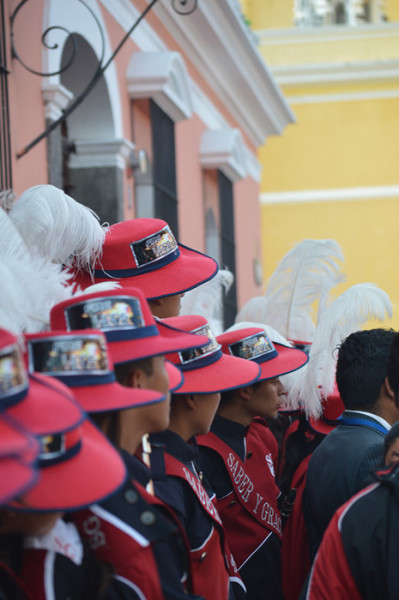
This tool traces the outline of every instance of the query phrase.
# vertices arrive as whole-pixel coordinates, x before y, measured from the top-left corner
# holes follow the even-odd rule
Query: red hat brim
[[[209,256],[178,243],[180,255],[176,260],[162,267],[146,273],[129,277],[112,278],[95,276],[93,280],[88,273],[76,273],[73,281],[83,289],[97,283],[115,281],[123,287],[137,287],[142,290],[147,300],[184,293],[211,279],[217,274],[218,268],[217,262]]]
[[[4,504],[26,492],[28,489],[34,485],[38,478],[37,471],[31,466],[19,460],[15,457],[0,457],[0,478],[1,482],[0,491],[0,503]]]
[[[153,390],[126,387],[116,382],[78,387],[71,387],[77,402],[86,412],[91,413],[122,410],[157,403],[164,400],[165,396]]]
[[[184,376],[181,370],[176,366],[172,363],[166,359],[165,363],[165,367],[167,371],[169,379],[169,392],[173,393],[180,389],[184,382]]]
[[[322,418],[316,419],[312,417],[308,417],[309,424],[313,430],[324,435],[328,435],[339,423],[340,422],[334,423],[336,424],[328,423]]]
[[[2,413],[0,419],[0,457],[9,456],[22,457],[26,460],[26,456],[31,456],[33,460],[39,449],[39,446],[36,440],[29,433],[22,430],[20,425],[9,418],[7,413]]]
[[[290,373],[302,367],[308,362],[309,358],[307,354],[303,351],[298,349],[285,346],[275,342],[273,344],[279,355],[265,362],[259,363],[261,370],[261,374],[258,381],[260,381],[277,377]]]
[[[144,338],[121,341],[107,341],[108,350],[114,364],[119,364],[149,358],[153,356],[168,354],[206,345],[209,339],[205,336],[200,336],[182,331],[157,320],[156,325],[159,335]]]
[[[37,435],[41,435],[50,431],[55,434],[69,430],[82,421],[83,414],[70,389],[61,382],[52,377],[36,373],[29,374],[29,387],[26,396],[19,402],[8,407],[6,413],[30,433]]]
[[[251,384],[258,380],[260,370],[257,364],[246,360],[222,354],[220,358],[213,363],[206,366],[190,370],[184,370],[184,383],[176,393],[181,394],[191,393],[194,394],[206,394],[222,392],[231,390]]]
[[[36,485],[23,496],[23,504],[15,501],[8,505],[11,509],[24,512],[77,510],[94,503],[100,502],[116,491],[124,483],[126,476],[126,470],[123,462],[117,450],[112,446],[101,432],[89,421],[85,420],[81,427],[81,448],[77,454],[65,461],[40,469],[40,478]]]

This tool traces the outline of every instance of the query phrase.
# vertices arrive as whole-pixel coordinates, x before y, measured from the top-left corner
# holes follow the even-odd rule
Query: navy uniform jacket
[[[313,559],[327,526],[335,511],[353,495],[373,480],[373,471],[383,463],[383,442],[387,431],[377,420],[356,411],[345,410],[342,416],[343,423],[339,425],[325,438],[314,452],[310,460],[309,464],[303,501],[303,511],[308,534],[311,558]]]
[[[207,599],[223,600],[223,598],[216,598],[211,584],[212,576],[211,569],[217,564],[222,569],[227,569],[224,565],[223,532],[220,536],[219,530],[214,521],[204,508],[190,485],[183,478],[173,475],[168,475],[167,468],[162,477],[162,470],[158,468],[158,477],[154,478],[155,494],[173,509],[185,529],[193,557],[197,555],[199,549],[207,549],[203,553],[203,563],[195,558],[193,570],[197,572],[197,581],[200,588],[207,587],[207,595],[203,594]],[[201,482],[210,497],[213,493],[202,479],[202,474],[197,471],[196,464],[198,464],[198,450],[194,439],[192,444],[186,442],[174,432],[169,430],[150,436],[151,442],[157,446],[163,446],[166,454],[172,456]],[[228,571],[225,575],[227,583],[227,591],[229,600],[246,597],[241,583],[228,585],[229,577]],[[216,537],[216,541],[209,545],[210,541]],[[211,561],[207,567],[207,561]]]
[[[281,543],[277,534],[262,528],[262,542],[241,567],[239,563],[239,572],[246,586],[249,600],[283,600],[281,585]],[[216,494],[218,501],[229,495],[234,495],[233,486],[224,461],[216,451],[203,445],[207,436],[200,436],[199,441],[200,463],[205,475]],[[210,430],[233,450],[243,463],[251,460],[251,451],[247,454],[246,437],[249,430],[240,424],[216,415]],[[270,438],[267,434],[272,435],[265,425],[265,438],[261,457],[264,463],[263,471],[259,472],[259,477],[263,484],[266,470],[273,467],[267,467],[266,456],[270,460],[273,453],[270,447]],[[277,486],[273,486],[270,490],[275,496],[271,502],[276,502],[278,491]],[[238,520],[232,534],[238,536],[240,535],[240,526]],[[243,522],[241,532],[245,538],[245,523]],[[237,520],[243,515],[244,509],[237,513]],[[256,493],[256,481],[254,481],[255,489],[252,493]],[[236,501],[235,505],[240,506]]]
[[[326,600],[330,598],[338,598],[342,600],[397,600],[399,596],[399,543],[398,539],[399,523],[399,462],[394,465],[382,470],[376,476],[378,481],[360,492],[336,512],[325,534],[314,563],[307,598],[311,600]]]
[[[187,549],[176,524],[167,518],[161,508],[150,503],[150,498],[141,484],[132,482],[139,480],[144,485],[148,474],[146,467],[136,458],[123,451],[121,451],[130,478],[122,488],[100,505],[94,505],[87,509],[74,514],[74,520],[84,538],[88,539],[91,547],[98,557],[112,564],[119,579],[132,589],[132,598],[145,596],[146,600],[175,600],[193,598],[200,600],[195,594],[190,594],[183,583],[187,578],[188,561],[187,556]]]

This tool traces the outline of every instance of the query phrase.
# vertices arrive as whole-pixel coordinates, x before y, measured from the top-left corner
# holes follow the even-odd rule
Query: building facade
[[[262,254],[260,223],[259,188],[261,171],[256,152],[268,136],[280,135],[293,118],[293,114],[260,54],[236,0],[205,1],[147,0],[1,0],[1,43],[0,66],[2,111],[0,124],[1,146],[1,190],[13,189],[17,194],[36,184],[51,183],[63,189],[75,199],[95,210],[102,220],[112,223],[128,218],[154,216],[166,219],[181,242],[208,253],[235,273],[236,280],[225,307],[226,325],[233,321],[236,309],[259,291],[262,280],[260,269]]]
[[[265,278],[271,274],[279,260],[293,244],[305,238],[333,238],[339,242],[345,256],[346,283],[336,289],[338,293],[354,283],[374,282],[388,293],[393,303],[394,319],[389,325],[399,328],[399,282],[396,276],[396,261],[399,254],[399,241],[396,231],[399,214],[399,178],[397,164],[399,145],[399,4],[396,0],[281,0],[264,3],[260,0],[245,0],[243,8],[258,39],[259,49],[281,88],[295,116],[295,124],[289,126],[283,137],[268,140],[258,154],[263,167],[261,184],[263,255]]]

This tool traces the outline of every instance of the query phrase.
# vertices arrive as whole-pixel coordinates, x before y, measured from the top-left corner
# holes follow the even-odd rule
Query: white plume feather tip
[[[319,301],[319,312],[324,309],[330,290],[338,283],[343,280],[339,263],[343,261],[343,256],[339,244],[334,240],[316,240],[306,239],[299,243],[285,255],[268,281],[264,297],[257,297],[250,300],[237,315],[236,321],[242,320],[259,321],[269,324],[282,333],[286,338],[312,341],[314,333],[316,317],[313,313],[313,305],[315,301]]]
[[[322,415],[322,396],[326,397],[333,392],[335,379],[336,361],[336,350],[341,342],[350,334],[361,329],[366,322],[372,319],[381,321],[392,317],[392,305],[388,295],[381,289],[369,282],[355,285],[348,289],[332,302],[323,315],[318,325],[310,351],[308,364],[298,372],[298,377],[295,387],[296,397],[301,399],[307,416],[317,418]]]
[[[91,272],[97,259],[101,257],[106,231],[100,224],[98,217],[92,210],[77,202],[61,190],[51,185],[39,185],[27,189],[12,206],[9,215],[31,252],[66,266],[73,266],[77,269],[83,269]]]
[[[217,272],[215,277],[194,289],[186,292],[182,299],[180,313],[182,315],[192,315],[194,314],[204,316],[208,321],[215,335],[221,334],[222,328],[222,319],[223,289],[227,293],[233,283],[234,277],[232,273],[226,269],[222,269]]]

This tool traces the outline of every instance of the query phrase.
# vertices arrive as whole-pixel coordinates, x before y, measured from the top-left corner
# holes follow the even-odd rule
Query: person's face
[[[165,400],[151,404],[140,406],[125,410],[121,414],[121,439],[123,443],[123,448],[129,451],[135,451],[135,445],[133,432],[137,432],[138,426],[140,429],[140,435],[147,433],[154,433],[162,431],[168,428],[170,416],[170,403],[169,380],[168,374],[165,367],[165,360],[163,356],[156,356],[151,359],[152,366],[151,373],[139,368],[140,376],[131,379],[133,387],[155,390],[161,393],[165,396]],[[132,382],[136,381],[136,385]]]
[[[151,311],[153,315],[159,318],[165,318],[179,316],[180,312],[181,304],[181,300],[184,295],[184,293],[174,295],[147,301],[149,305]]]
[[[387,466],[391,464],[395,463],[399,461],[399,438],[396,438],[390,446],[386,453],[385,458],[385,465]]]
[[[249,409],[253,416],[259,416],[268,419],[276,417],[285,397],[286,391],[279,377],[271,379],[265,380],[254,386],[251,386],[250,399],[247,408]]]
[[[194,394],[192,395],[198,407],[197,414],[197,428],[196,435],[204,435],[209,432],[212,423],[219,405],[220,399],[220,393],[215,393],[213,394]]]
[[[21,513],[8,510],[3,510],[0,519],[0,534],[17,533],[27,535],[43,535],[49,532],[54,526],[59,518],[62,518],[63,512],[45,513]]]

